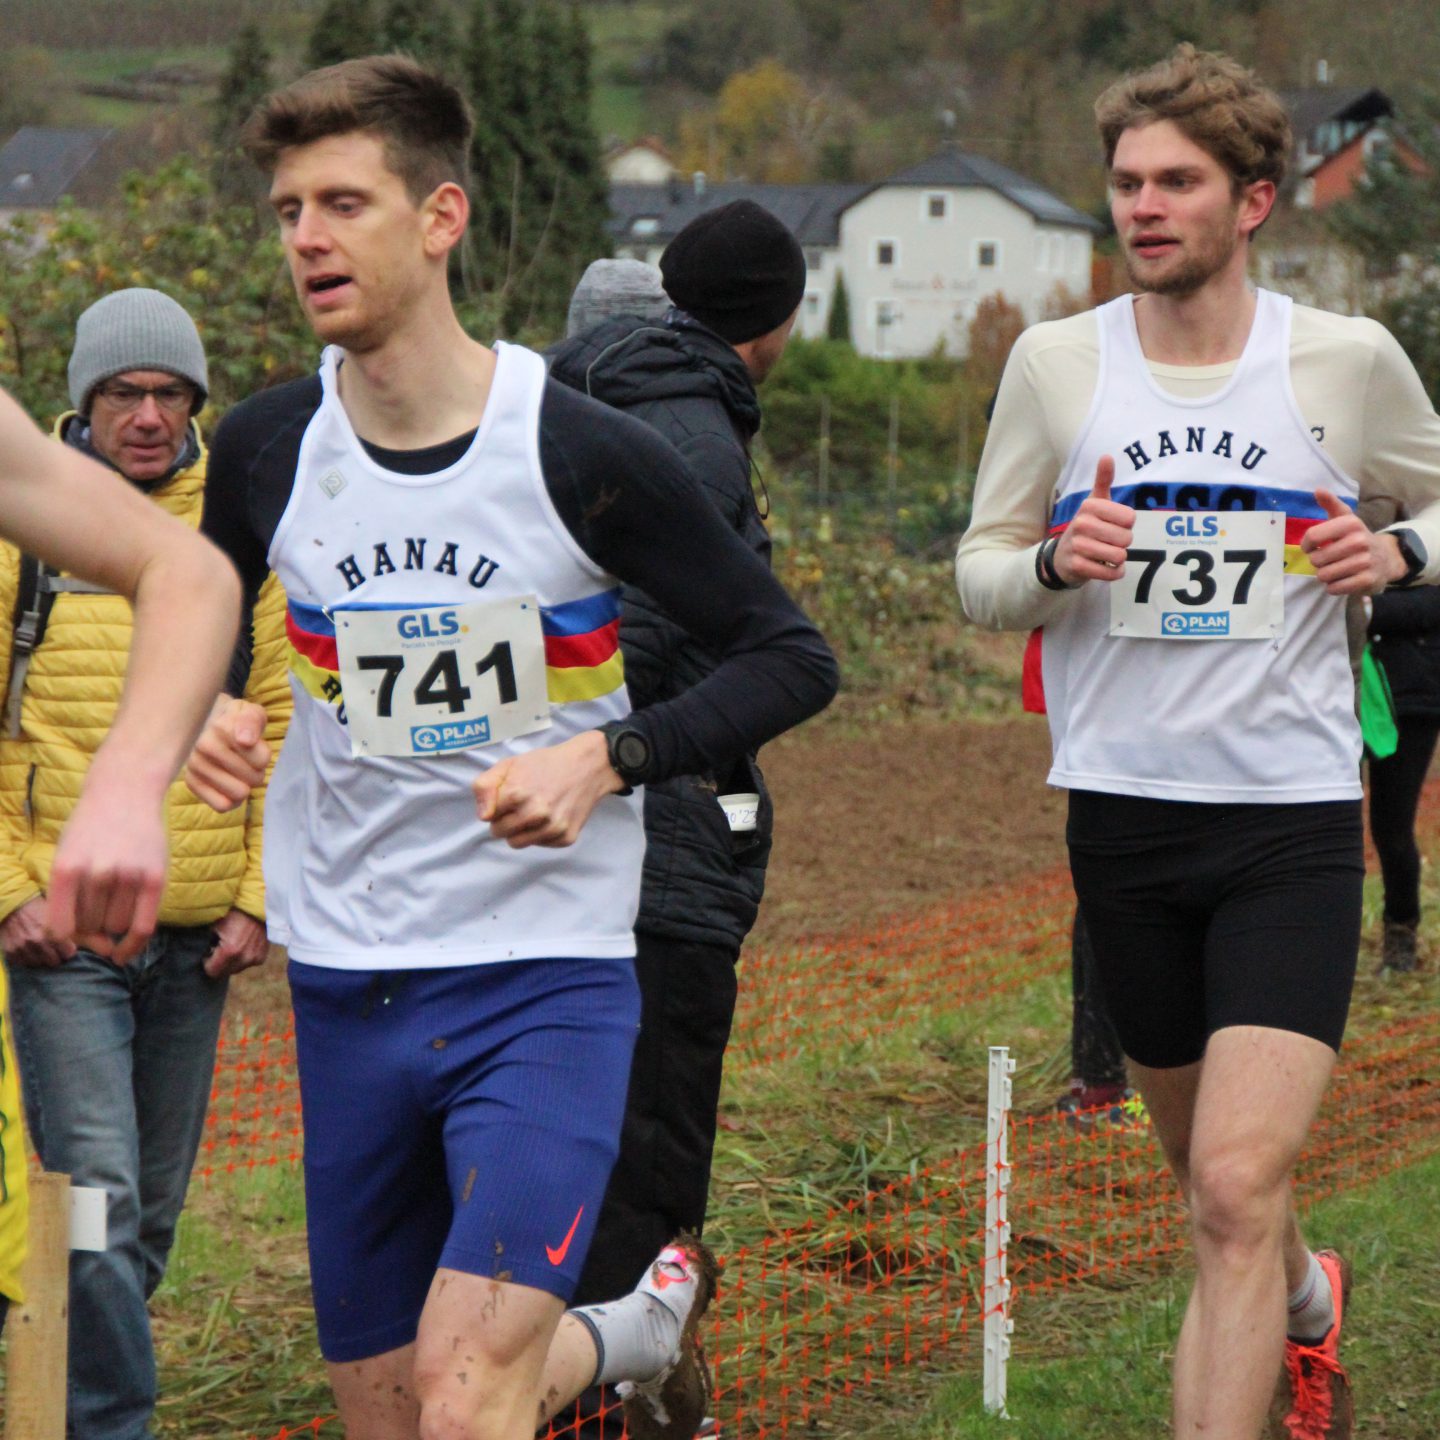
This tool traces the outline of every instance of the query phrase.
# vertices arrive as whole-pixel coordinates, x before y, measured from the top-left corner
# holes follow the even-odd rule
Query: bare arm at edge
[[[168,855],[162,809],[165,791],[185,758],[220,685],[238,627],[239,584],[231,565],[214,547],[119,478],[39,432],[10,397],[0,392],[0,533],[50,563],[130,598],[135,612],[134,636],[122,699],[111,731],[94,758],[55,857],[49,900],[49,931],[123,962],[138,953],[155,928]]]

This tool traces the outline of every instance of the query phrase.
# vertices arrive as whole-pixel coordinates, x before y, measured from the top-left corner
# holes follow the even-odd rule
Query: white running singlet
[[[483,420],[465,456],[444,471],[418,476],[390,472],[372,459],[355,434],[337,393],[338,350],[326,349],[320,371],[324,396],[303,437],[291,499],[275,533],[268,560],[286,587],[295,714],[268,792],[265,870],[271,938],[303,963],[340,968],[440,967],[542,957],[631,956],[644,841],[639,795],[602,799],[573,847],[512,849],[477,818],[472,782],[488,766],[511,755],[562,741],[630,712],[618,642],[619,583],[584,556],[553,507],[542,477],[537,436],[546,365],[528,349],[502,344]],[[509,675],[509,651],[475,644],[488,603],[500,601],[497,613],[529,609],[529,628],[495,630],[543,672],[537,709],[549,712],[549,726],[485,744],[486,726],[458,714],[484,695],[501,707],[517,687],[527,701],[527,680]],[[361,669],[374,683],[349,703],[370,705],[414,753],[353,754],[335,634],[361,612]]]
[[[1140,638],[1112,634],[1111,583],[1089,582],[1043,630],[1043,676],[1055,756],[1049,782],[1060,787],[1174,800],[1278,803],[1359,798],[1360,739],[1346,645],[1343,598],[1326,595],[1299,543],[1307,528],[1326,518],[1313,493],[1322,487],[1354,506],[1359,486],[1333,463],[1309,432],[1296,403],[1289,375],[1291,301],[1260,290],[1251,335],[1231,378],[1218,392],[1195,400],[1163,391],[1146,364],[1128,294],[1098,309],[1099,369],[1094,402],[1056,484],[1049,527],[1063,530],[1092,489],[1099,459],[1109,454],[1117,465],[1111,497],[1140,511],[1219,512],[1216,522],[1190,521],[1196,534],[1222,526],[1225,511],[1272,512],[1284,518],[1283,626],[1276,639]],[[1222,599],[1243,596],[1244,565],[1222,566],[1223,542],[1204,539],[1209,559],[1168,557],[1152,576],[1151,603],[1168,605],[1176,631],[1206,628],[1173,595],[1197,596],[1219,585]],[[1134,589],[1145,567],[1131,555],[1122,584]]]

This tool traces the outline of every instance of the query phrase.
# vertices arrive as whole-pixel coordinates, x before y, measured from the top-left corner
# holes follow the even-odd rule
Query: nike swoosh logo
[[[552,1266],[560,1266],[564,1261],[584,1210],[583,1204],[579,1209],[561,1245],[557,1248],[546,1246],[547,1256]]]

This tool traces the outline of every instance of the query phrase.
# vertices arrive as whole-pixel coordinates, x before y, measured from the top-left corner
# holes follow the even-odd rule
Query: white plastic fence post
[[[984,1405],[987,1412],[1008,1418],[1006,1407],[1007,1371],[1013,1325],[1009,1312],[1011,1287],[1006,1274],[1010,1233],[1008,1218],[1008,1194],[1011,1174],[1008,1156],[1008,1135],[1014,1065],[1007,1046],[992,1046],[989,1051],[989,1082],[987,1112],[985,1264],[983,1314],[984,1318]]]

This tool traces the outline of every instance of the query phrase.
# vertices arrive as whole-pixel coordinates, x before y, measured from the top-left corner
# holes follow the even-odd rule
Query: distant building
[[[1375,87],[1333,87],[1322,85],[1308,89],[1282,92],[1281,97],[1290,113],[1295,142],[1292,170],[1294,179],[1293,202],[1298,208],[1320,210],[1351,194],[1376,146],[1387,141],[1395,108],[1387,95]]]
[[[83,202],[97,196],[104,183],[97,163],[114,133],[107,129],[75,129],[29,126],[21,128],[0,149],[0,224],[6,224],[18,213],[52,210],[63,197],[71,196]]]
[[[1274,214],[1260,234],[1253,265],[1256,283],[1290,295],[1299,302],[1351,314],[1363,314],[1381,295],[1399,293],[1413,278],[1411,268],[1402,263],[1393,272],[1379,273],[1331,230],[1323,212],[1353,196],[1376,152],[1388,148],[1402,163],[1420,167],[1421,159],[1400,133],[1392,100],[1376,86],[1335,87],[1322,84],[1308,89],[1280,93],[1290,112],[1296,145],[1290,174]]]
[[[805,251],[809,275],[797,330],[808,338],[825,334],[837,276],[843,273],[849,297],[852,339],[860,353],[889,358],[924,356],[940,348],[957,357],[965,352],[970,322],[981,299],[1001,292],[1035,321],[1059,287],[1083,300],[1089,296],[1092,242],[1104,227],[1031,180],[995,162],[947,147],[919,164],[876,184],[707,184],[701,175],[689,184],[673,179],[666,185],[614,185],[611,192],[612,232],[617,254],[655,262],[671,237],[698,214],[743,196],[764,205],[789,226]]]
[[[663,143],[654,137],[647,137],[632,143],[614,148],[603,158],[607,175],[612,184],[664,185],[678,175],[678,169]]]

